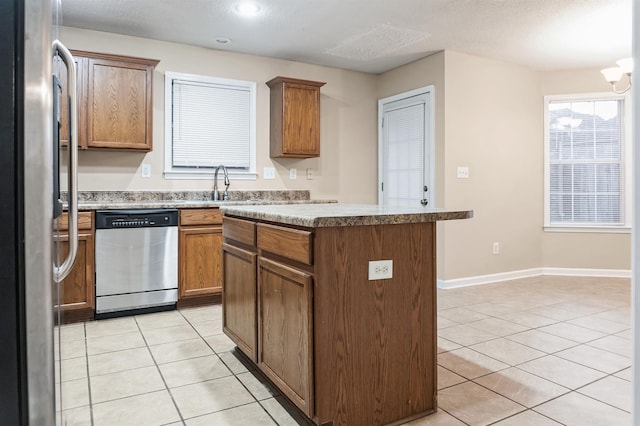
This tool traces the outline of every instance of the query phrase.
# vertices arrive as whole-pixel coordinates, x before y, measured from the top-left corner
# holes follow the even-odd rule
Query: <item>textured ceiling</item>
[[[248,19],[237,16],[233,10],[239,0],[62,0],[62,25],[168,41],[373,73],[380,73],[442,50],[453,50],[511,62],[542,70],[613,66],[615,60],[631,55],[631,0],[254,0],[263,7],[259,16]],[[224,45],[216,42],[221,36],[232,41]]]

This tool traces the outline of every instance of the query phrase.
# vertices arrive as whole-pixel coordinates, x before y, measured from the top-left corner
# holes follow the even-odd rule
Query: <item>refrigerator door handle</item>
[[[53,51],[53,55],[59,55],[65,64],[67,69],[67,87],[70,100],[69,115],[69,134],[68,151],[69,155],[68,168],[68,237],[69,248],[67,256],[61,265],[58,266],[54,264],[53,269],[54,281],[59,283],[69,274],[75,261],[78,247],[78,231],[77,180],[78,136],[77,103],[77,83],[75,66],[73,57],[68,49],[58,40],[54,40],[52,45]],[[54,149],[59,149],[59,147],[54,147]]]

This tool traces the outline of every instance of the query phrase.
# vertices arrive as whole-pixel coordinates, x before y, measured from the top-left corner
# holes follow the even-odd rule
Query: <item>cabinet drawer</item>
[[[218,225],[222,223],[222,214],[218,208],[209,208],[207,209],[184,209],[180,210],[180,225],[186,226],[195,225],[207,225],[216,224]]]
[[[91,230],[93,226],[92,221],[92,212],[78,212],[78,230]],[[59,231],[64,231],[68,230],[68,213],[64,212],[57,220],[57,226]]]
[[[265,250],[284,257],[310,265],[313,263],[312,250],[312,236],[311,232],[288,228],[265,224],[257,224],[257,244],[258,248]]]
[[[223,226],[223,235],[225,239],[229,239],[254,246],[256,243],[256,238],[255,223],[251,221],[227,217],[224,217]]]

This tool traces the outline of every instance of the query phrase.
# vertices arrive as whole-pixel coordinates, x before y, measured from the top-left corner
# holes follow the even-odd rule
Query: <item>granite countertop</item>
[[[430,209],[418,207],[386,207],[375,205],[345,204],[327,204],[317,203],[315,204],[280,205],[232,206],[224,206],[220,209],[225,215],[236,216],[265,221],[312,228],[323,227],[416,223],[473,218],[473,210],[456,210]]]
[[[275,200],[253,199],[251,200],[227,200],[223,201],[203,200],[150,200],[128,201],[79,201],[78,206],[79,210],[123,209],[149,209],[172,208],[206,208],[228,206],[232,205],[237,206],[277,204],[292,204],[335,203],[335,201],[329,200]],[[67,207],[65,202],[64,208]]]
[[[207,208],[233,205],[242,206],[264,204],[291,204],[314,203],[335,203],[335,200],[311,200],[309,190],[255,190],[253,191],[229,191],[229,200],[212,201],[212,191],[80,191],[78,199],[78,210],[118,209],[148,209],[171,208]],[[66,200],[67,193],[62,193],[63,200]],[[66,201],[63,208],[67,208]]]

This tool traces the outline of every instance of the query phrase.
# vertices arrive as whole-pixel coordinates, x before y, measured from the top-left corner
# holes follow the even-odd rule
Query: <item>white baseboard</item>
[[[578,268],[559,268],[542,267],[536,268],[492,274],[446,280],[437,279],[437,287],[443,289],[448,289],[478,285],[493,283],[524,278],[543,275],[572,276],[597,277],[631,278],[631,270],[596,269]]]
[[[576,268],[562,268],[544,267],[544,275],[573,276],[596,277],[628,278],[631,278],[631,270],[600,269]]]

